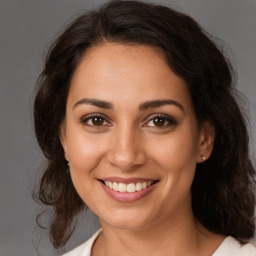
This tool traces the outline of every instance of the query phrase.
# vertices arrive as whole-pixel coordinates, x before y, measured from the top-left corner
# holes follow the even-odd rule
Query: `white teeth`
[[[131,183],[127,185],[127,192],[132,193],[136,191],[136,187],[134,183]]]
[[[145,189],[147,186],[148,185],[147,182],[143,182],[142,184],[142,188]]]
[[[104,184],[111,189],[115,191],[118,191],[123,193],[127,192],[129,193],[133,193],[137,191],[140,191],[152,185],[153,182],[152,181],[146,182],[147,181],[142,182],[132,183],[127,184],[114,182],[108,181],[104,181]]]
[[[113,189],[114,191],[118,191],[119,187],[118,183],[114,182],[113,183]]]
[[[141,191],[142,189],[142,183],[138,182],[137,184],[136,182],[136,191]]]
[[[127,191],[127,187],[126,184],[122,183],[119,183],[118,190],[120,192],[126,192]]]
[[[107,186],[111,189],[113,189],[113,185],[112,182],[109,181]]]

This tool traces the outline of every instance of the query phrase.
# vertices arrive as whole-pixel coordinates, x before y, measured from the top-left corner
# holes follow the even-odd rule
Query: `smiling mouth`
[[[121,182],[116,182],[100,180],[104,185],[113,191],[117,192],[126,193],[133,193],[141,191],[146,189],[150,187],[156,183],[160,181],[157,180],[153,181],[148,181],[134,182],[126,184]]]

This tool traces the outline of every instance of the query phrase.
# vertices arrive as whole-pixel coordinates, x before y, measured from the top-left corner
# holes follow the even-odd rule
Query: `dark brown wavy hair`
[[[55,41],[50,48],[46,57],[44,68],[38,80],[34,105],[34,126],[38,142],[47,160],[47,164],[35,192],[38,200],[44,204],[53,207],[54,214],[50,228],[50,237],[55,249],[64,246],[70,237],[74,229],[73,223],[75,218],[86,206],[77,193],[72,183],[70,175],[66,170],[66,162],[63,149],[60,142],[59,133],[60,126],[65,116],[66,102],[72,76],[82,56],[90,47],[107,42],[146,45],[160,48],[164,51],[167,63],[174,72],[186,81],[192,98],[199,125],[204,121],[209,120],[215,125],[216,135],[212,156],[204,163],[197,165],[195,178],[192,187],[192,207],[195,216],[207,229],[216,233],[233,236],[241,242],[245,242],[254,235],[254,178],[255,172],[248,154],[248,135],[245,119],[238,102],[238,93],[234,86],[233,72],[230,63],[225,57],[221,47],[216,45],[215,40],[200,27],[198,23],[189,16],[164,6],[134,1],[110,1],[98,9],[86,12],[73,21]]]

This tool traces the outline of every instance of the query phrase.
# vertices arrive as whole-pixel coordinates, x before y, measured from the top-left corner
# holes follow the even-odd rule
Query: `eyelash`
[[[157,129],[162,129],[177,125],[177,121],[173,118],[165,114],[156,114],[153,116],[148,116],[145,120],[150,119],[142,126],[145,127],[151,127]],[[112,126],[112,125],[109,120],[105,115],[98,113],[93,113],[95,114],[90,114],[83,117],[80,121],[82,124],[88,126],[88,127],[97,128],[99,129],[103,127],[108,127]],[[154,125],[149,125],[150,122],[155,122],[153,121],[157,119],[161,119],[164,121],[164,125],[160,126]],[[99,125],[96,125],[92,123],[93,118],[97,118],[101,119],[103,123]],[[91,124],[88,123],[91,122]],[[108,124],[103,124],[106,123]]]
[[[110,122],[109,122],[107,117],[105,115],[98,113],[93,113],[95,114],[90,114],[83,117],[80,121],[83,125],[86,125],[90,127],[101,128],[103,126],[112,126]],[[107,125],[105,124],[97,126],[97,125],[92,124],[88,124],[89,120],[90,121],[92,122],[93,118],[98,118],[103,120],[103,122],[107,122]]]
[[[177,121],[173,118],[168,115],[164,114],[155,114],[155,115],[147,117],[146,119],[150,118],[143,127],[150,127],[158,129],[161,129],[168,128],[168,127],[177,125]],[[161,119],[164,120],[165,124],[163,126],[159,126],[155,125],[153,126],[147,125],[151,122],[155,122],[153,121],[157,119]]]

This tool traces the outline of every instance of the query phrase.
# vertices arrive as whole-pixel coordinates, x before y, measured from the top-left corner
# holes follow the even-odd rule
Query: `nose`
[[[110,149],[108,153],[108,160],[110,164],[114,166],[123,171],[133,170],[143,165],[146,161],[146,154],[143,148],[143,141],[142,137],[138,131],[137,133],[134,129],[128,128],[123,128],[125,129],[120,129],[116,132],[113,135]]]

